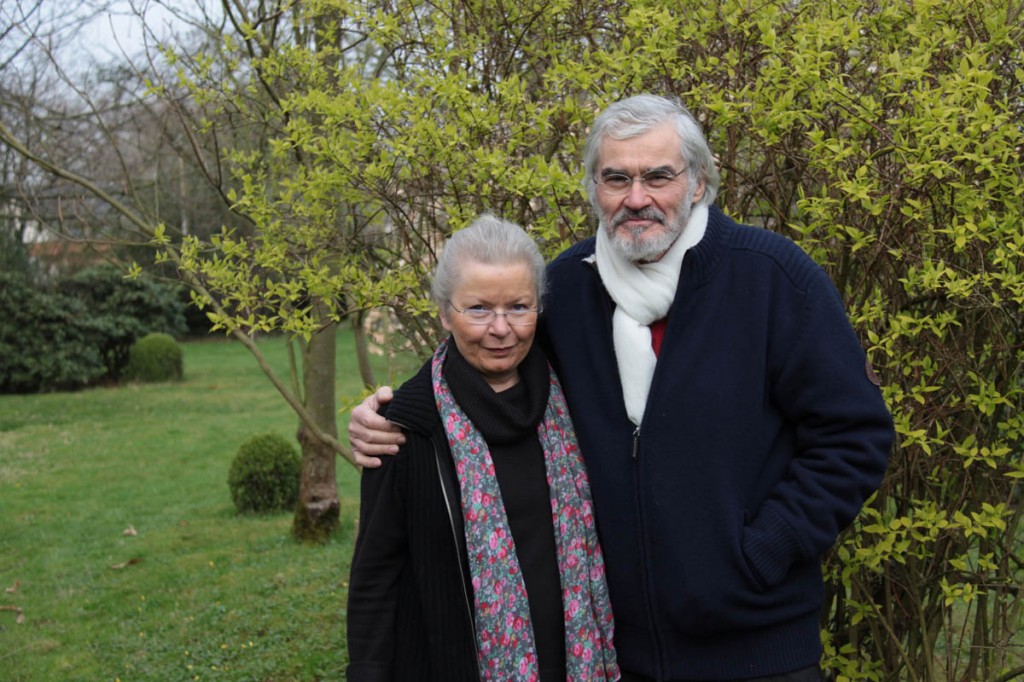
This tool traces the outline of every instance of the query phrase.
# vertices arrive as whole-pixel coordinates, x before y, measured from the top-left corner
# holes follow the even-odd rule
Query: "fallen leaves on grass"
[[[135,565],[141,563],[142,559],[137,557],[129,560],[125,562],[116,564],[110,566],[111,569],[116,570],[120,570],[132,565]]]
[[[127,536],[137,536],[138,534],[134,526],[130,525],[123,531],[122,535]]]
[[[16,579],[13,585],[9,587],[5,588],[5,592],[9,594],[13,594],[17,592],[20,586],[20,580]]]
[[[22,608],[16,606],[10,605],[0,605],[0,611],[13,612],[17,614],[15,620],[16,624],[24,624],[24,613]]]

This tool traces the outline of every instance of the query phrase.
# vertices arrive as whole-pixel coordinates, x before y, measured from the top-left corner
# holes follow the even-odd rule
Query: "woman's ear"
[[[439,309],[439,317],[443,327],[446,331],[451,331],[451,326],[450,321],[448,317],[447,307],[443,305]]]

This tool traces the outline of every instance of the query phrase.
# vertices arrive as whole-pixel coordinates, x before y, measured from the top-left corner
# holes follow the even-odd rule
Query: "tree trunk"
[[[350,318],[354,334],[355,347],[361,379],[365,388],[373,388],[376,384],[372,367],[370,363],[370,358],[368,344],[369,344],[364,323],[365,313],[359,312],[351,315]]]
[[[302,465],[299,500],[293,523],[293,534],[301,542],[324,543],[338,526],[340,509],[336,476],[336,453],[331,445],[318,441],[300,421],[297,437],[302,449]],[[335,372],[337,324],[328,321],[305,345],[302,368],[305,406],[321,430],[336,439],[338,434],[335,394]]]

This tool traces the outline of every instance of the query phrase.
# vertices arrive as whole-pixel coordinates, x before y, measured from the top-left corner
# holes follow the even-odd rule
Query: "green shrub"
[[[155,332],[165,333],[175,338],[181,338],[187,330],[185,322],[185,301],[182,296],[180,285],[168,283],[147,277],[127,278],[122,270],[112,265],[101,265],[88,268],[61,278],[55,282],[56,291],[82,302],[89,312],[89,319],[98,331],[97,342],[99,351],[107,367],[107,375],[114,379],[121,378],[127,365],[131,346],[144,335]]]
[[[101,380],[108,372],[98,345],[102,333],[84,304],[80,300],[39,287],[35,282],[19,273],[0,272],[0,393],[31,393],[46,391],[77,389]]]
[[[130,348],[128,362],[124,372],[125,378],[143,382],[155,382],[179,380],[183,377],[183,355],[180,345],[169,335],[161,333],[151,333],[136,341]]]
[[[0,270],[0,393],[28,393],[79,389],[123,374],[132,344],[146,333],[161,332],[177,337],[184,333],[184,303],[178,287],[146,279],[130,280],[112,266],[87,269],[51,282],[37,280],[17,269]]]
[[[296,449],[284,438],[276,434],[265,434],[252,437],[241,445],[231,464],[228,480],[233,502],[239,513],[266,513],[292,510],[298,502],[301,467],[301,459]]]

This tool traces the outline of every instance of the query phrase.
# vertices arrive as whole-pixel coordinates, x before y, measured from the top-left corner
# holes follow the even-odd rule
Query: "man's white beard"
[[[612,219],[610,227],[602,224],[600,229],[609,229],[610,244],[624,257],[632,262],[656,262],[672,245],[681,234],[689,220],[692,209],[693,192],[689,192],[673,223],[664,223],[665,217],[659,210],[650,207],[636,211],[626,208],[618,212]],[[647,230],[635,230],[629,235],[621,234],[617,226],[629,218],[636,218],[661,222],[667,228],[659,234],[645,239],[643,235]]]

